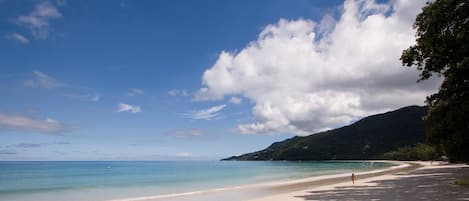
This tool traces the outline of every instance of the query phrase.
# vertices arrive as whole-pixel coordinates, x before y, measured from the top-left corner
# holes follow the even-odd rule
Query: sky
[[[375,1],[367,0],[327,1],[289,0],[227,1],[211,0],[193,1],[171,0],[152,1],[108,0],[99,1],[79,0],[0,0],[0,160],[212,160],[262,149],[274,142],[298,135],[302,136],[348,125],[366,116],[410,105],[423,105],[425,97],[436,91],[441,81],[438,77],[417,84],[418,73],[415,69],[403,67],[399,60],[402,50],[415,43],[415,31],[412,27],[415,17],[426,3],[421,0],[407,0]]]

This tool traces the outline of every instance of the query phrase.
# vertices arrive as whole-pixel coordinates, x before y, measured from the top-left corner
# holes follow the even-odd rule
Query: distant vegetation
[[[437,151],[437,149],[429,145],[421,143],[417,144],[417,145],[412,147],[408,146],[399,148],[395,151],[388,152],[384,154],[383,154],[382,158],[384,159],[391,160],[400,160],[404,161],[423,160],[423,161],[438,160],[442,155],[441,153]]]
[[[401,147],[414,146],[425,141],[425,137],[424,124],[421,118],[426,115],[427,108],[418,106],[410,106],[393,111],[367,117],[348,126],[302,137],[297,136],[283,141],[274,143],[266,149],[259,151],[238,156],[231,157],[223,160],[319,160],[342,159],[379,159],[383,157],[383,154],[396,150]],[[418,147],[423,149],[422,145],[418,145]]]

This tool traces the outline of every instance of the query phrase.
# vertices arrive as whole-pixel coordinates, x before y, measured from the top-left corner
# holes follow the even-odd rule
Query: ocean
[[[17,162],[1,161],[0,166],[0,201],[38,201],[42,200],[53,201],[90,201],[94,200],[101,201],[116,199],[130,200],[147,196],[161,196],[162,198],[189,197],[197,192],[218,192],[263,183],[288,181],[321,175],[368,171],[392,166],[392,164],[379,162],[339,161],[307,162],[265,161],[141,161],[67,161],[55,162],[51,161]]]

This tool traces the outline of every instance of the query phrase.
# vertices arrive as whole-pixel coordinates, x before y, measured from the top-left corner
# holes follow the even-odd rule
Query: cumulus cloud
[[[426,0],[398,0],[387,3],[377,3],[371,0],[346,0],[343,5],[343,9],[337,20],[327,14],[320,23],[306,19],[291,20],[281,19],[277,23],[266,26],[260,33],[257,40],[251,42],[244,48],[236,52],[222,51],[217,60],[203,75],[203,85],[195,96],[196,100],[220,100],[227,96],[241,96],[255,102],[252,112],[256,122],[238,125],[238,130],[242,133],[269,133],[290,132],[302,135],[345,125],[358,118],[375,113],[413,104],[423,104],[425,97],[435,91],[441,80],[435,79],[417,85],[418,74],[417,70],[402,67],[399,60],[402,50],[415,43],[414,31],[412,27],[413,22]]]
[[[43,120],[41,119],[35,119],[27,116],[15,115],[10,114],[0,113],[0,129],[11,130],[25,131],[29,131],[43,133],[63,133],[66,129],[64,124],[56,120],[49,118]]]
[[[137,113],[141,112],[141,110],[140,106],[136,105],[132,105],[124,103],[119,103],[117,107],[118,107],[117,112],[124,112]]]
[[[205,131],[204,131],[200,129],[182,129],[180,130],[175,130],[168,133],[169,136],[177,138],[194,138],[201,137],[206,135]]]
[[[18,33],[7,33],[5,36],[6,39],[13,40],[18,42],[22,44],[28,44],[30,42],[28,38]]]
[[[183,114],[185,116],[192,119],[199,120],[212,120],[219,116],[220,114],[219,112],[225,108],[226,106],[226,104],[221,104],[223,105],[219,105],[215,106],[205,109],[193,111]]]
[[[59,11],[53,4],[48,1],[41,1],[35,5],[34,10],[29,13],[25,15],[21,15],[16,18],[15,23],[21,26],[23,26],[29,29],[34,37],[40,39],[46,39],[49,35],[52,30],[50,25],[50,21],[61,18],[62,14]]]
[[[131,89],[130,90],[127,94],[128,96],[132,96],[143,95],[144,93],[145,92],[141,89],[135,88]]]

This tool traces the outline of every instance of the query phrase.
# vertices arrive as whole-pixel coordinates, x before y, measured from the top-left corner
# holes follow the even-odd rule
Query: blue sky
[[[414,42],[411,22],[424,2],[412,3],[403,0],[388,2],[360,1],[311,1],[301,0],[221,1],[215,0],[193,1],[90,1],[54,0],[25,1],[1,0],[0,5],[0,94],[0,160],[155,160],[214,159],[261,149],[278,140],[346,125],[364,116],[412,104],[423,104],[424,97],[436,88],[435,80],[419,85],[415,84],[417,74],[400,66],[397,58],[401,50]],[[382,40],[387,37],[396,37],[396,41]],[[362,59],[351,52],[367,56]],[[383,27],[390,30],[383,34]],[[337,70],[347,73],[336,74]]]

